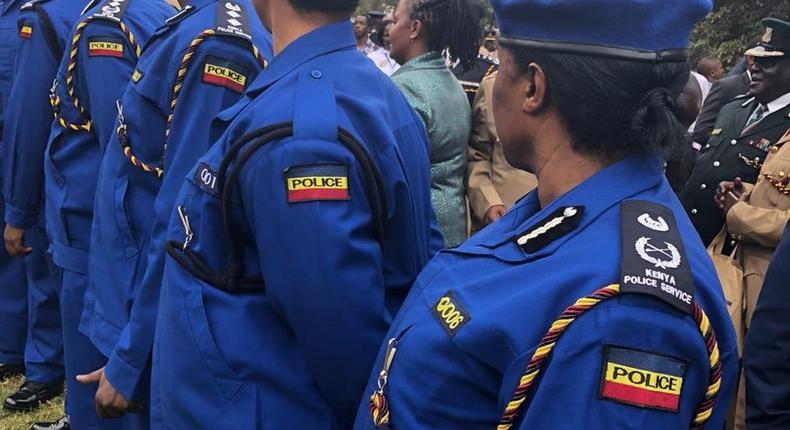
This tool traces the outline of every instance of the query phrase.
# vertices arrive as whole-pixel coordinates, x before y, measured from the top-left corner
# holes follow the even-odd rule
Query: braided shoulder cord
[[[153,174],[161,179],[164,174],[164,162],[167,151],[168,140],[169,140],[174,113],[183,87],[183,83],[198,47],[206,40],[217,35],[216,29],[207,29],[198,35],[190,44],[183,56],[178,70],[176,80],[173,86],[169,107],[170,107],[166,122],[165,139],[161,158],[157,166],[142,161],[135,155],[127,139],[121,139],[124,154],[131,164],[145,171]],[[256,46],[250,42],[251,49],[253,54],[263,68],[267,66],[266,61]]]
[[[53,85],[50,94],[50,103],[53,109],[55,120],[62,128],[70,130],[90,132],[92,129],[92,122],[89,115],[79,101],[74,84],[75,73],[78,61],[79,43],[88,24],[99,18],[92,16],[81,21],[77,26],[73,35],[65,77],[67,93],[77,111],[78,111],[81,118],[80,123],[73,123],[66,120],[60,113],[60,107],[61,101],[56,92],[57,82]],[[141,55],[141,48],[132,32],[122,21],[117,21],[118,26],[134,50],[135,60]]]
[[[620,285],[614,284],[603,288],[586,297],[581,298],[573,305],[567,308],[552,324],[549,330],[540,342],[519,382],[510,401],[507,406],[496,430],[510,430],[518,416],[519,411],[525,402],[528,392],[538,375],[543,365],[553,350],[559,338],[576,319],[599,303],[620,294]],[[709,383],[704,399],[698,407],[694,420],[690,425],[690,430],[701,430],[711,415],[720,388],[722,372],[718,346],[715,334],[708,318],[699,305],[695,303],[693,317],[704,339],[709,356],[710,364],[710,374]]]

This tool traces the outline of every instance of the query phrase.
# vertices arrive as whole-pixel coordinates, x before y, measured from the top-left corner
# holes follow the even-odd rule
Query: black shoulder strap
[[[32,10],[38,16],[42,26],[42,31],[48,47],[55,58],[56,62],[60,61],[63,55],[64,49],[61,44],[54,26],[48,14],[38,1],[33,1],[23,5],[22,10]]]
[[[103,4],[101,8],[94,14],[93,13],[92,18],[103,19],[109,20],[115,22],[121,22],[126,10],[128,7],[131,0],[109,0]]]
[[[216,30],[223,35],[235,36],[250,41],[252,40],[247,12],[241,4],[231,1],[227,1],[217,6],[216,25]]]

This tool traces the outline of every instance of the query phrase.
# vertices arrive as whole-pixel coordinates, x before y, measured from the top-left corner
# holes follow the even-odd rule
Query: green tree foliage
[[[750,40],[762,33],[762,28],[759,23],[762,18],[770,16],[790,20],[790,0],[714,0],[714,11],[701,23],[697,27],[692,35],[691,52],[691,59],[697,59],[707,55],[714,55],[720,58],[727,68],[735,64],[742,55]]]

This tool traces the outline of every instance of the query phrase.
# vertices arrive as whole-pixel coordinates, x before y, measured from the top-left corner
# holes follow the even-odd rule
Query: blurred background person
[[[381,71],[390,76],[398,70],[400,66],[390,55],[391,44],[390,39],[390,30],[394,24],[391,19],[386,19],[381,22],[378,32],[380,40],[376,41],[380,44],[380,48],[367,55],[376,65]]]
[[[469,145],[467,171],[467,194],[470,204],[472,228],[473,233],[498,220],[519,199],[537,186],[537,178],[532,174],[512,167],[506,160],[496,129],[493,113],[493,100],[492,93],[496,77],[495,73],[482,81],[473,105],[472,129]]]
[[[696,72],[702,75],[711,83],[718,81],[725,76],[725,71],[721,61],[717,56],[709,55],[700,59],[697,63],[695,69]]]
[[[498,70],[498,60],[496,56],[497,43],[496,40],[497,34],[495,30],[487,30],[484,35],[476,60],[470,63],[465,63],[460,61],[456,61],[452,68],[452,72],[462,85],[471,105],[474,101],[482,80]]]
[[[459,60],[463,63],[470,63],[477,57],[481,32],[480,21],[482,14],[481,5],[474,0],[399,0],[394,11],[394,24],[390,30],[391,56],[403,67],[391,76],[425,124],[431,145],[432,200],[442,234],[448,247],[455,247],[467,238],[467,220],[464,183],[467,150],[471,125],[471,110],[463,89],[448,68],[443,53],[447,51],[451,61]]]
[[[370,39],[370,34],[372,29],[370,25],[370,16],[363,14],[357,14],[353,20],[353,29],[356,41],[357,49],[359,51],[366,55],[368,55],[381,48]]]

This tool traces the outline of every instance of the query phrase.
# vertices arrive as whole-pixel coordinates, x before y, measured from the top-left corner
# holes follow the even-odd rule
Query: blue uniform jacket
[[[20,30],[18,19],[23,0],[4,0],[0,5],[0,143],[2,140],[4,111],[7,105],[11,90],[15,69],[15,64],[18,46],[20,41]]]
[[[5,221],[16,228],[27,228],[37,223],[43,224],[44,182],[43,157],[53,116],[49,101],[49,94],[64,48],[68,42],[74,22],[78,19],[88,0],[38,0],[33,7],[23,7],[19,22],[19,34],[21,39],[17,59],[17,72],[5,114],[5,126],[3,142],[4,170]],[[44,13],[36,14],[35,7],[41,7]],[[42,20],[42,15],[47,16],[49,20]]]
[[[259,21],[250,0],[227,2],[211,0],[196,0],[155,33],[147,45],[121,101],[126,143],[134,157],[155,170],[150,172],[134,165],[124,152],[122,133],[113,133],[101,164],[94,218],[90,267],[91,279],[86,301],[93,302],[93,311],[87,310],[81,328],[109,359],[105,372],[112,385],[128,399],[132,398],[149,361],[161,278],[161,268],[156,268],[144,288],[140,286],[146,270],[150,243],[156,244],[150,251],[155,261],[163,252],[165,226],[154,227],[155,214],[169,215],[172,209],[172,201],[181,181],[173,181],[167,173],[164,182],[154,174],[159,167],[182,178],[195,162],[210,146],[209,133],[211,122],[219,112],[238,101],[244,88],[254,79],[262,68],[262,58],[271,58],[271,38]],[[206,30],[217,33],[193,44]],[[180,90],[170,118],[174,88]],[[191,53],[191,62],[184,67],[183,58]],[[161,187],[162,198],[154,204]]]
[[[679,287],[696,286],[695,300],[705,309],[716,334],[724,372],[717,404],[705,428],[720,430],[736,380],[737,356],[735,337],[716,275],[699,238],[663,175],[661,163],[652,158],[633,156],[608,167],[541,209],[536,191],[525,197],[503,218],[457,248],[443,251],[423,270],[385,339],[358,412],[355,430],[374,429],[369,399],[379,387],[380,370],[388,369],[388,379],[383,384],[391,429],[495,429],[540,341],[564,309],[597,290],[619,282],[624,254],[650,267],[640,276],[647,284],[659,270],[635,254],[638,248],[655,263],[688,271],[685,283],[678,277]],[[688,429],[709,384],[710,359],[700,330],[690,316],[651,296],[629,293],[600,302],[566,328],[528,393],[513,429]],[[641,240],[622,240],[621,215],[626,200],[661,204],[665,214],[659,217],[647,210],[639,219],[657,230],[640,227]],[[397,344],[389,366],[384,365],[384,357],[392,338]],[[660,231],[675,231],[675,239],[656,239]],[[632,368],[623,374],[607,371],[618,364]],[[636,224],[636,215],[626,221]]]
[[[259,77],[241,102],[218,117],[231,126],[189,174],[180,192],[168,231],[170,241],[157,324],[152,376],[152,409],[162,415],[152,421],[154,428],[209,428],[220,419],[227,428],[262,429],[337,429],[350,427],[379,343],[418,272],[442,243],[430,203],[430,179],[427,136],[419,118],[389,79],[356,50],[350,23],[342,22],[316,29],[288,45]],[[278,139],[256,151],[238,172],[238,187],[229,195],[232,238],[241,246],[231,248],[224,226],[217,177],[222,159],[238,139],[259,127],[293,121],[293,137]],[[181,264],[188,255],[205,262],[206,268],[223,274],[233,249],[243,262],[241,275],[249,279],[262,275],[265,284],[232,294],[211,285]],[[338,125],[357,140],[348,146],[338,142]],[[383,219],[383,238],[375,226]],[[383,190],[373,199],[370,189]]]
[[[86,274],[97,176],[102,153],[114,131],[116,119],[116,102],[129,82],[142,46],[157,28],[170,16],[175,15],[175,9],[163,0],[109,0],[98,2],[81,17],[58,72],[55,93],[58,117],[53,123],[44,163],[46,176],[47,224],[55,265],[77,273]],[[69,77],[73,84],[69,89]]]
[[[788,224],[767,272],[757,305],[745,343],[743,360],[746,380],[746,400],[747,404],[746,421],[749,430],[774,430],[790,428],[790,375],[787,370],[790,362],[790,327],[787,322],[787,316],[790,311],[790,290],[788,286],[790,279],[790,224]]]

